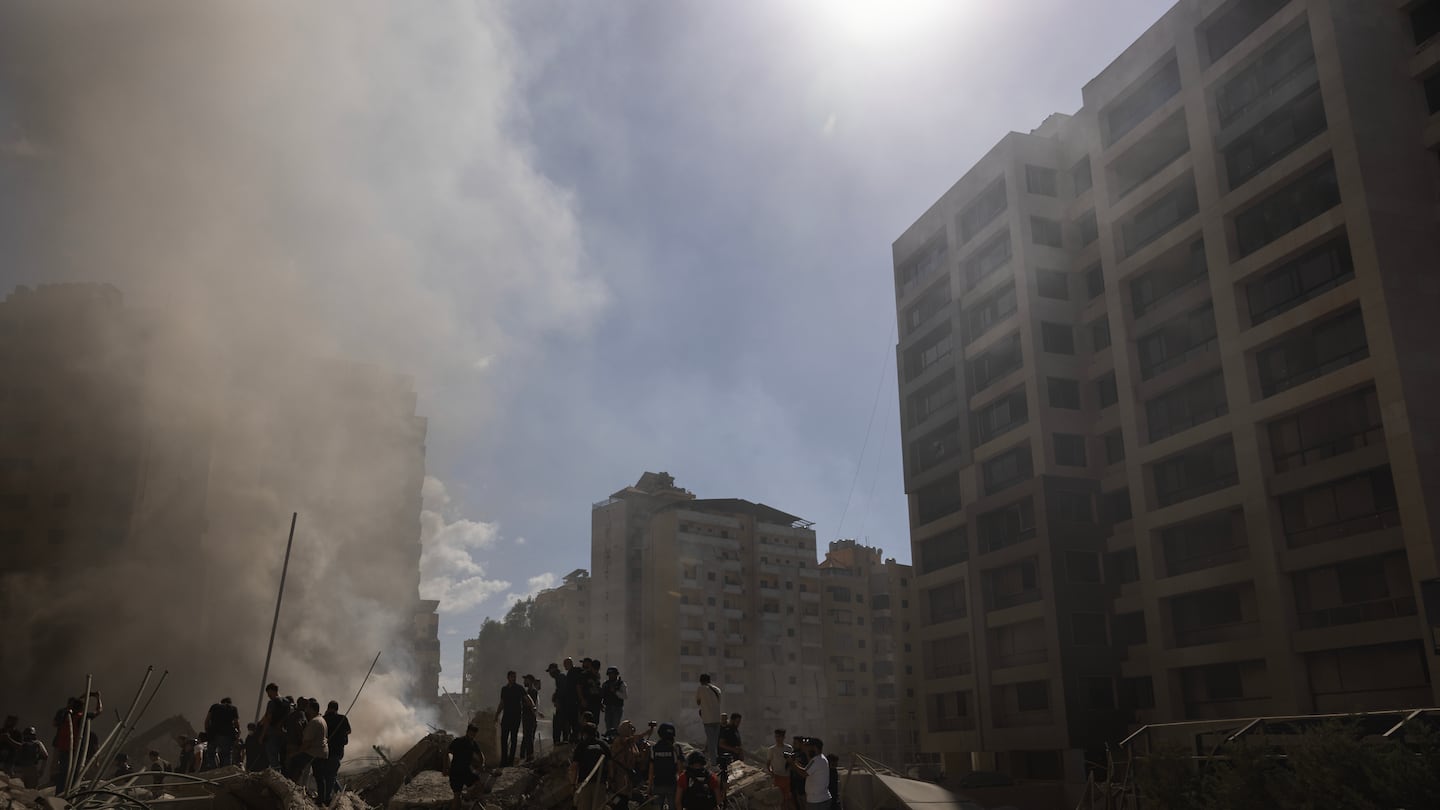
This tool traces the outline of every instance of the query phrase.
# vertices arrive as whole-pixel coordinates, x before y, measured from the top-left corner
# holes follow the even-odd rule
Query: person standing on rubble
[[[63,793],[67,786],[65,782],[72,754],[77,754],[84,743],[81,737],[83,723],[87,719],[94,720],[103,710],[101,695],[98,690],[90,693],[85,700],[73,697],[68,699],[66,706],[57,712],[54,722],[57,732],[53,741],[55,746],[56,754],[52,767],[52,783],[55,787],[57,795]],[[95,698],[95,710],[91,713],[86,711],[89,697]]]
[[[266,685],[266,693],[269,698],[265,714],[260,722],[260,732],[268,767],[280,770],[284,767],[285,743],[283,725],[290,712],[290,706],[280,697],[278,684],[271,683]]]
[[[287,774],[292,781],[301,786],[305,784],[306,772],[316,762],[328,759],[328,731],[324,719],[320,715],[318,701],[312,698],[302,699],[304,723],[301,729],[301,741],[298,749],[290,758],[287,764]]]
[[[339,792],[338,773],[351,730],[349,719],[338,711],[338,701],[330,700],[323,718],[327,731],[328,756],[322,761],[318,761],[312,766],[316,774],[317,787],[322,805],[329,805],[329,799]]]
[[[705,751],[707,762],[714,762],[718,757],[719,734],[721,725],[721,690],[711,682],[711,676],[707,673],[700,673],[699,684],[696,691],[696,701],[698,712],[706,737],[706,746]]]
[[[236,748],[239,732],[239,712],[229,697],[224,697],[210,707],[205,720],[205,730],[208,736],[214,767],[224,767],[237,763]]]
[[[562,697],[564,709],[567,716],[567,725],[571,742],[578,742],[578,735],[582,708],[581,691],[581,685],[584,675],[582,667],[576,666],[571,658],[565,658],[564,663],[565,671],[564,675],[565,681]]]
[[[795,810],[794,799],[791,791],[789,761],[795,752],[786,741],[786,730],[782,728],[774,731],[775,743],[767,750],[767,759],[766,770],[780,794],[782,810]]]
[[[528,700],[523,715],[519,758],[527,762],[533,761],[535,754],[535,742],[538,720],[542,715],[538,708],[539,693],[538,691],[539,681],[535,676],[527,674],[522,680]]]
[[[269,765],[262,731],[257,723],[247,723],[247,735],[243,745],[243,756],[245,771],[250,772],[257,772],[264,771]]]
[[[28,727],[21,733],[21,740],[12,761],[14,773],[29,790],[39,788],[42,770],[50,755],[39,738],[35,727]]]
[[[674,810],[678,779],[681,764],[679,748],[675,741],[676,729],[674,725],[668,722],[659,724],[658,729],[659,740],[651,748],[649,760],[647,791],[657,805],[657,810]]]
[[[566,680],[565,673],[552,661],[546,671],[554,683],[554,690],[551,697],[552,709],[552,743],[556,746],[570,740],[570,730],[566,724],[568,719],[564,710],[564,700]]]
[[[728,785],[728,772],[730,764],[736,761],[743,761],[745,756],[739,730],[742,716],[738,711],[729,715],[729,722],[722,724],[718,738],[719,756],[717,762],[717,767],[720,783],[723,787]]]
[[[584,724],[577,730],[568,773],[569,782],[574,790],[574,807],[578,810],[598,810],[608,803],[608,767],[609,751],[598,739],[597,730],[593,724]]]
[[[14,715],[7,715],[4,720],[3,727],[0,727],[0,775],[11,775],[13,766],[14,756],[19,747],[22,740],[22,733],[18,725],[18,717]]]
[[[452,803],[453,810],[460,810],[463,792],[479,780],[479,772],[485,767],[484,756],[478,742],[479,727],[472,724],[467,726],[465,735],[454,739],[449,745],[446,756],[442,757],[442,774],[448,776],[454,797]]]
[[[601,700],[606,732],[614,734],[623,718],[623,710],[625,702],[628,697],[628,689],[624,681],[620,676],[618,668],[611,666],[606,671],[606,679],[601,685]]]
[[[288,765],[301,748],[303,744],[303,734],[307,719],[306,711],[310,701],[308,697],[301,696],[292,701],[287,697],[289,712],[282,724],[282,728],[285,745],[283,761]],[[288,769],[281,772],[288,773]]]
[[[517,673],[513,670],[506,673],[507,683],[500,689],[500,700],[496,710],[496,721],[501,727],[501,768],[514,766],[517,746],[517,735],[527,708],[533,711],[534,707],[525,689],[517,683]]]

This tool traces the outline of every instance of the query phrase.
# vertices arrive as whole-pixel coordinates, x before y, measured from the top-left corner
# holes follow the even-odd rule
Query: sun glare
[[[895,45],[914,36],[922,35],[926,28],[939,22],[960,6],[966,5],[965,0],[814,0],[813,6],[817,24],[834,29],[835,34],[857,45]]]

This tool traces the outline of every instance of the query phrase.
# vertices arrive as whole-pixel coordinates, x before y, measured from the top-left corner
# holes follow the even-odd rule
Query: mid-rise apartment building
[[[1436,645],[1419,594],[1440,572],[1429,514],[1440,502],[1440,392],[1434,366],[1440,291],[1432,272],[1440,258],[1440,1],[1436,0],[1181,0],[1083,90],[1083,108],[1003,139],[894,243],[900,402],[915,574],[923,750],[941,753],[950,769],[997,768],[1020,777],[1084,779],[1084,760],[1103,761],[1101,747],[1140,723],[1436,705]]]
[[[915,683],[909,639],[912,610],[912,567],[883,556],[883,550],[848,540],[833,541],[820,565],[821,611],[827,678],[825,708],[827,749],[836,754],[859,753],[897,768],[917,760],[919,737]]]

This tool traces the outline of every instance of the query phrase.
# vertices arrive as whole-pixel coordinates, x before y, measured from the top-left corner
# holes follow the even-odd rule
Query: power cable
[[[837,539],[843,538],[843,528],[854,492],[855,486],[858,481],[871,434],[880,396],[894,350],[894,342],[896,325],[892,324],[886,346],[887,352],[878,379],[860,455],[856,463],[856,469],[849,490],[842,515],[836,530]]]

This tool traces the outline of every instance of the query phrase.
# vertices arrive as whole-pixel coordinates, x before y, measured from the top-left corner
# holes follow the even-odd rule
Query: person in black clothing
[[[204,723],[209,742],[208,760],[213,763],[212,767],[222,767],[234,764],[236,760],[235,749],[239,733],[239,714],[230,697],[225,697],[210,707]]]
[[[263,732],[256,723],[247,723],[247,735],[243,744],[244,752],[244,764],[247,772],[259,772],[265,770],[269,765]]]
[[[554,683],[554,688],[551,699],[553,712],[552,717],[552,743],[557,746],[563,742],[567,742],[570,738],[569,729],[566,724],[569,719],[563,708],[563,698],[565,690],[565,675],[556,664],[551,662],[546,671]]]
[[[611,666],[606,671],[606,679],[601,685],[601,701],[603,708],[606,733],[614,733],[623,718],[623,708],[628,695],[628,688],[620,676],[618,668]]]
[[[806,773],[803,769],[809,764],[808,747],[808,738],[796,735],[793,739],[793,748],[794,754],[790,758],[790,785],[794,806],[798,808],[804,808],[808,806],[806,797],[805,788]]]
[[[22,742],[23,737],[22,732],[18,725],[18,717],[13,715],[7,715],[4,720],[3,727],[0,727],[0,775],[7,775],[11,773],[14,757]]]
[[[744,761],[744,753],[739,728],[742,717],[740,713],[736,712],[729,715],[729,724],[722,724],[719,735],[719,755],[717,761],[717,767],[720,784],[725,787],[728,783],[728,768],[733,761]]]
[[[328,806],[330,800],[339,790],[338,773],[351,730],[351,726],[346,716],[338,712],[338,701],[330,700],[323,716],[327,731],[327,758],[323,760],[316,760],[312,765],[316,781],[319,800],[322,806]]]
[[[280,697],[278,684],[271,683],[266,685],[266,693],[269,698],[266,711],[260,723],[260,731],[264,745],[268,767],[278,770],[283,769],[285,754],[285,739],[283,724],[294,706]]]
[[[538,725],[538,718],[542,716],[538,708],[539,693],[538,689],[539,681],[535,676],[527,674],[523,679],[523,684],[528,701],[523,713],[519,758],[527,762],[533,761],[535,753],[535,738]]]
[[[500,689],[500,701],[496,709],[497,719],[501,729],[501,755],[500,768],[514,766],[517,746],[517,736],[528,703],[533,707],[524,688],[517,683],[517,673],[512,670],[507,672],[507,683]]]
[[[562,707],[567,717],[566,724],[569,730],[571,741],[578,742],[578,733],[582,708],[581,692],[584,675],[583,667],[575,666],[572,659],[567,658],[564,663],[565,671],[565,687],[562,693]]]
[[[659,740],[651,747],[647,784],[647,793],[653,797],[656,804],[656,810],[673,810],[680,766],[680,750],[675,741],[676,729],[672,723],[661,723],[658,729]]]
[[[454,797],[452,803],[453,810],[460,810],[462,797],[465,790],[478,781],[480,772],[484,767],[484,757],[477,740],[479,728],[472,724],[467,726],[465,736],[454,739],[448,749],[448,763],[442,760],[442,772],[448,776]]]
[[[584,710],[588,712],[595,718],[594,722],[599,723],[603,717],[603,697],[602,680],[600,667],[601,663],[598,659],[591,659],[583,681],[583,688]]]
[[[591,810],[604,806],[608,797],[609,749],[598,740],[596,728],[593,724],[584,724],[577,730],[575,747],[572,753],[568,774],[569,781],[575,792],[574,803],[576,810]]]

